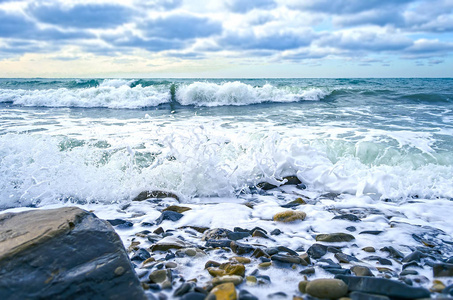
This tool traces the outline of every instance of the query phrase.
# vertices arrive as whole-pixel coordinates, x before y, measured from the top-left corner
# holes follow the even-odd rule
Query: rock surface
[[[0,279],[0,299],[26,299],[39,297],[43,299],[69,299],[74,298],[97,299],[122,299],[126,298],[141,299],[147,299],[134,272],[122,242],[109,223],[99,219],[93,214],[75,207],[64,207],[59,209],[43,210],[35,210],[18,213],[9,213],[0,215]]]
[[[287,223],[296,221],[300,220],[304,220],[306,216],[306,213],[299,211],[287,210],[289,211],[286,211],[278,213],[273,216],[273,220],[276,221]]]
[[[306,286],[306,293],[314,297],[321,298],[336,299],[342,297],[346,295],[348,291],[348,287],[343,281],[336,279],[317,279],[309,282]]]
[[[414,287],[409,286],[403,283],[382,278],[351,276],[343,275],[339,275],[335,277],[342,280],[347,284],[350,291],[355,291],[374,294],[382,295],[394,298],[409,299],[426,298],[430,298],[430,293],[427,289]]]

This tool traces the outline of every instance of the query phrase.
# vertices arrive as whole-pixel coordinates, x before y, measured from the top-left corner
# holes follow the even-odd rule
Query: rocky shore
[[[423,210],[435,200],[414,199],[401,203],[374,201],[366,196],[353,196],[331,194],[315,195],[293,185],[278,188],[274,186],[262,187],[259,193],[241,196],[235,199],[201,199],[197,202],[182,203],[176,194],[153,191],[142,193],[131,202],[109,206],[85,205],[84,209],[93,211],[99,217],[107,220],[119,235],[126,248],[119,251],[120,246],[105,233],[110,226],[90,213],[74,208],[63,207],[57,212],[37,210],[44,220],[62,215],[61,210],[71,217],[59,219],[62,224],[69,224],[52,236],[42,233],[48,243],[58,236],[66,237],[51,245],[50,259],[37,261],[35,246],[27,245],[27,256],[19,255],[17,250],[0,251],[0,299],[15,299],[22,286],[46,285],[48,280],[55,287],[66,284],[76,276],[109,265],[113,261],[89,257],[85,253],[116,251],[115,257],[130,257],[127,265],[114,259],[115,264],[99,274],[109,277],[109,285],[98,277],[86,290],[99,289],[121,290],[132,299],[241,299],[245,300],[262,299],[453,299],[453,240],[448,223],[436,222],[437,211]],[[15,238],[15,233],[23,229],[23,225],[5,226],[12,219],[11,214],[0,214],[1,245]],[[71,245],[72,255],[79,254],[77,267],[67,265],[58,268],[52,257],[57,253],[69,256],[54,245]],[[451,207],[451,202],[438,200],[439,210]],[[67,237],[78,232],[83,241]],[[46,277],[43,281],[37,271],[41,267]],[[31,214],[26,219],[35,218],[29,211],[15,215]],[[103,227],[94,231],[90,226]],[[39,261],[38,265],[27,262]],[[33,296],[42,296],[38,291]],[[110,244],[103,245],[106,239]],[[103,298],[116,298],[112,295]]]

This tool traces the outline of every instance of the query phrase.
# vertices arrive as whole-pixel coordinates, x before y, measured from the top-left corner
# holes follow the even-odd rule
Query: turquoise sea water
[[[231,197],[256,192],[253,186],[262,181],[274,182],[286,175],[297,175],[311,191],[370,195],[376,201],[405,201],[415,198],[453,198],[453,79],[176,79],[0,79],[0,208],[71,201],[112,203],[129,199],[142,190],[161,189],[176,192],[189,202],[195,197]]]

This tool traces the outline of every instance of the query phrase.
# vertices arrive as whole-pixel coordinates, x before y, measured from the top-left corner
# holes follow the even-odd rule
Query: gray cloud
[[[245,13],[251,11],[249,10],[258,9],[272,9],[276,7],[276,3],[272,0],[246,0],[248,1],[240,0],[230,0],[225,3],[230,11],[238,13]]]
[[[135,11],[127,7],[114,4],[80,4],[70,7],[64,7],[60,5],[52,5],[39,3],[30,5],[27,11],[35,18],[44,23],[56,25],[63,27],[82,28],[102,28],[115,27],[131,20],[135,13]]]
[[[303,10],[312,11],[331,14],[335,15],[346,14],[352,14],[366,11],[379,8],[386,7],[390,7],[394,10],[401,6],[412,2],[416,2],[416,0],[346,0],[307,0],[305,1],[293,1],[296,3],[292,3],[291,7]]]
[[[168,16],[155,19],[148,20],[139,26],[139,29],[143,30],[146,36],[151,38],[172,39],[181,39],[179,40],[191,39],[201,37],[208,37],[212,35],[219,34],[222,32],[222,25],[219,21],[214,21],[208,18],[185,14],[173,14]]]
[[[314,38],[313,33],[309,31],[303,32],[305,33],[300,32],[286,31],[273,33],[269,33],[265,35],[257,35],[252,31],[248,31],[245,33],[229,32],[217,41],[222,48],[231,49],[244,49],[251,50],[249,49],[274,50],[285,50],[298,48],[304,46],[308,46]]]

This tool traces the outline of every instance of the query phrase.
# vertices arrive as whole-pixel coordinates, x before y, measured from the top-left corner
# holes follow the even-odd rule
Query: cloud
[[[223,37],[218,40],[219,45],[221,48],[242,50],[258,49],[265,50],[284,50],[293,49],[309,45],[312,41],[315,35],[309,30],[296,31],[294,30],[288,30],[265,32],[258,34],[251,30],[245,30],[247,31],[240,32],[228,31]]]
[[[144,38],[135,35],[129,32],[129,33],[116,36],[104,37],[104,41],[114,46],[117,51],[121,50],[121,48],[139,48],[144,49],[151,52],[158,52],[168,50],[177,50],[185,48],[188,45],[187,42],[180,40],[176,40],[157,38]]]
[[[9,14],[4,11],[0,10],[0,19],[2,23],[0,27],[0,37],[7,38],[13,38],[17,39],[22,38],[26,40],[43,40],[47,41],[58,40],[81,39],[91,38],[95,35],[82,31],[63,31],[53,28],[46,28],[40,29],[35,23],[28,19],[23,15],[15,13],[16,14]]]
[[[135,6],[148,8],[149,9],[163,11],[167,11],[175,9],[181,6],[183,1],[181,0],[150,0],[146,1],[142,0],[136,0],[135,2]]]
[[[246,0],[248,1],[240,0],[230,0],[226,2],[226,4],[227,8],[231,11],[237,13],[245,13],[250,11],[254,9],[272,9],[276,7],[276,3],[272,0]]]
[[[82,28],[102,28],[100,29],[111,28],[129,22],[135,14],[135,11],[127,7],[115,4],[79,4],[69,7],[59,5],[43,4],[39,3],[37,4],[33,4],[28,7],[27,12],[40,21],[46,23],[56,25],[63,27]]]
[[[406,49],[403,54],[403,58],[410,59],[414,59],[429,58],[443,56],[447,55],[449,53],[453,52],[453,42],[444,42],[437,40],[419,39],[414,42],[412,46]]]
[[[347,0],[307,0],[303,1],[293,0],[289,0],[289,6],[294,8],[322,13],[337,15],[346,14],[353,14],[375,9],[385,7],[389,7],[393,10],[396,10],[403,5],[413,2],[416,2],[416,0]]]
[[[327,34],[324,35],[317,43],[317,45],[325,47],[330,47],[354,51],[368,51],[372,52],[395,51],[400,51],[409,47],[414,43],[411,39],[402,35],[394,34],[387,32],[376,32],[376,30],[370,29],[366,30],[355,30],[343,31]]]
[[[173,14],[158,18],[149,20],[137,27],[144,32],[146,36],[150,38],[173,39],[178,39],[183,40],[204,37],[208,37],[212,35],[219,34],[222,32],[222,24],[205,17],[200,17],[188,14],[178,13],[180,14]]]
[[[383,9],[381,10],[370,10],[349,15],[334,16],[333,23],[338,26],[344,27],[364,25],[376,25],[380,26],[393,25],[404,25],[405,21],[400,11]]]

